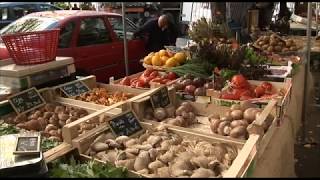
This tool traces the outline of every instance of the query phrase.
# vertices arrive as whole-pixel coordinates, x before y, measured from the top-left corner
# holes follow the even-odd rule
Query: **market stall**
[[[93,75],[79,78],[68,82],[61,82],[56,86],[38,89],[32,83],[24,88],[20,88],[0,103],[0,124],[1,142],[12,138],[10,146],[6,151],[5,165],[0,166],[0,170],[4,172],[9,169],[14,169],[17,162],[12,161],[12,157],[29,153],[40,154],[35,163],[46,162],[52,177],[63,177],[68,176],[58,163],[62,163],[78,177],[236,177],[295,177],[294,168],[294,148],[295,138],[303,117],[305,72],[310,80],[305,90],[308,94],[312,94],[312,78],[305,66],[307,61],[305,41],[300,37],[290,37],[272,32],[264,32],[251,44],[241,44],[227,36],[228,32],[225,24],[218,19],[206,20],[202,18],[193,25],[190,35],[195,44],[184,48],[168,47],[157,52],[152,52],[141,60],[145,71],[114,80],[107,84],[99,83]],[[17,77],[27,76],[31,69],[40,73],[53,64],[65,61],[61,66],[71,66],[71,58],[52,58],[47,62],[32,66],[20,66],[16,64],[4,64],[0,69],[7,76],[14,74]],[[38,139],[36,150],[19,150],[19,142],[21,138]],[[93,173],[74,173],[78,171],[83,171],[83,167],[91,168]],[[48,147],[40,138],[53,140]],[[16,70],[26,72],[20,76],[10,72]]]

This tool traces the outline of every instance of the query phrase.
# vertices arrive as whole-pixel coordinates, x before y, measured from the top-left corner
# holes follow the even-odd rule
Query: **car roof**
[[[53,5],[47,2],[0,2],[0,6],[12,6],[24,4],[44,4]]]

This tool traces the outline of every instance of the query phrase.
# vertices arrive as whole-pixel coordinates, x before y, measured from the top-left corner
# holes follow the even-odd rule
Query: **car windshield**
[[[25,32],[39,31],[56,28],[58,24],[58,20],[53,18],[43,17],[39,17],[25,16],[27,17],[23,17],[13,22],[2,29],[1,28],[0,35],[9,34],[11,34]]]

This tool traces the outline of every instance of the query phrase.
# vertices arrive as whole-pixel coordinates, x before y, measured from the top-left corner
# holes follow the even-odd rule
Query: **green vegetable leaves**
[[[19,131],[15,126],[10,124],[3,123],[1,124],[0,125],[0,136],[12,134],[15,134],[19,132]]]
[[[82,163],[78,162],[72,157],[69,163],[67,164],[61,161],[57,161],[53,162],[52,166],[54,166],[49,171],[50,177],[63,178],[123,178],[127,177],[128,172],[126,168],[117,168],[109,164],[103,164],[92,160],[86,163]]]
[[[48,138],[43,138],[41,142],[41,148],[43,152],[48,151],[48,150],[53,148],[59,145],[61,143],[59,142],[54,140],[46,139]]]

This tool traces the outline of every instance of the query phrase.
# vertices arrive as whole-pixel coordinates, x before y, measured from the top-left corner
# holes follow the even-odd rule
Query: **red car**
[[[78,75],[95,75],[98,82],[107,82],[109,77],[113,76],[117,79],[125,76],[124,48],[123,43],[123,35],[122,16],[118,14],[92,11],[83,11],[62,10],[58,11],[49,11],[33,13],[25,16],[17,20],[0,30],[0,35],[21,32],[26,32],[43,30],[57,28],[61,29],[60,33],[57,56],[69,56],[74,58],[76,68]],[[145,47],[145,43],[143,39],[133,39],[133,33],[137,27],[130,20],[126,19],[129,69],[130,74],[142,71],[143,67],[138,61],[146,55]],[[0,41],[0,60],[10,58],[7,50],[4,44]]]

